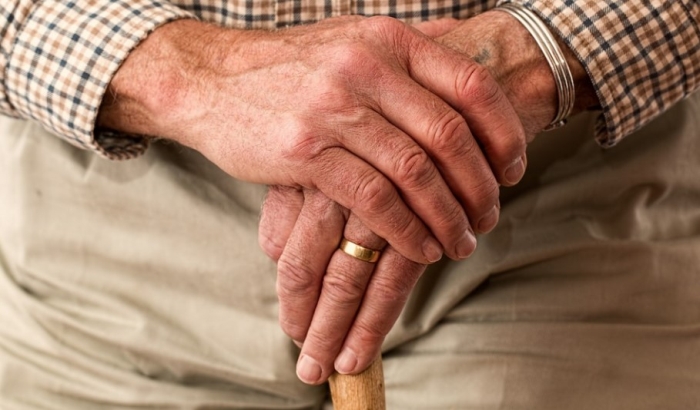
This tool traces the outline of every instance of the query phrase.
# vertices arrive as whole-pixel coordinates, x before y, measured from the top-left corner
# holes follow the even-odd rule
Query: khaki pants
[[[179,146],[156,143],[142,159],[112,163],[67,145],[29,122],[1,118],[0,123],[0,409],[313,409],[323,407],[327,389],[302,385],[293,374],[298,350],[278,328],[274,266],[257,247],[256,228],[264,188],[232,180],[197,154]],[[502,191],[502,219],[493,234],[481,237],[476,255],[461,264],[445,260],[427,270],[384,346],[388,409],[700,409],[700,97],[697,93],[612,150],[602,151],[592,140],[593,115],[581,115],[561,131],[541,135],[529,148],[529,170],[520,186]]]

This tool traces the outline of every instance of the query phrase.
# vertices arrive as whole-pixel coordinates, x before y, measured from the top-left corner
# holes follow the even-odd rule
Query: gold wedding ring
[[[373,263],[377,262],[380,256],[381,251],[373,250],[362,246],[343,238],[340,244],[339,249],[351,256],[355,258],[366,262]]]

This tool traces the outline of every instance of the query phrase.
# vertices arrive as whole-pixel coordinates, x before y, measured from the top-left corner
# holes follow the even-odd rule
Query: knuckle
[[[328,78],[334,78],[338,79],[337,74],[339,74],[341,79],[351,80],[352,84],[357,84],[358,80],[365,80],[373,73],[377,72],[381,67],[381,63],[375,51],[363,42],[343,42],[333,47],[329,54],[329,66],[330,72],[325,76]],[[337,81],[330,84],[328,90],[333,91],[339,86],[344,87],[349,81]]]
[[[366,321],[359,321],[354,324],[354,335],[353,335],[360,344],[364,346],[377,346],[382,343],[388,331],[384,323],[385,319],[378,316],[370,322]]]
[[[424,238],[426,234],[423,230],[421,223],[414,223],[415,219],[409,217],[407,218],[397,215],[393,217],[389,215],[387,217],[387,222],[391,228],[390,235],[386,236],[387,241],[392,244],[414,244],[423,242],[420,239]],[[405,256],[410,257],[414,260],[424,260],[423,252],[415,254],[408,254]]]
[[[417,275],[413,275],[408,269],[408,272],[402,272],[402,274],[389,278],[384,278],[376,277],[373,284],[374,290],[379,298],[386,304],[395,304],[403,302],[414,286]]]
[[[329,273],[324,277],[322,291],[323,295],[328,298],[329,302],[335,306],[341,308],[350,308],[360,303],[365,291],[364,281],[354,275],[350,274]]]
[[[386,212],[393,206],[393,202],[391,192],[391,186],[380,174],[373,172],[368,175],[359,179],[356,183],[355,192],[354,196],[359,206],[364,209],[376,214],[380,214]]]
[[[283,144],[281,148],[281,153],[284,158],[294,161],[303,162],[315,159],[321,155],[328,147],[328,143],[326,139],[321,137],[318,129],[307,120],[295,118],[290,120],[287,128],[289,131],[288,138],[283,139]]]
[[[442,207],[440,213],[434,222],[437,229],[446,231],[452,234],[460,235],[463,234],[462,230],[458,228],[467,224],[467,218],[464,209],[459,203],[446,207]],[[439,203],[434,206],[439,206]]]
[[[332,324],[327,324],[327,327],[320,328],[316,328],[315,325],[310,328],[304,342],[304,349],[308,349],[307,352],[313,351],[316,358],[319,359],[333,352],[337,352],[338,347],[345,336],[345,332]]]
[[[480,213],[487,212],[499,201],[499,186],[494,178],[488,178],[472,187],[473,198],[478,198],[478,206]]]
[[[401,155],[395,163],[395,173],[400,185],[411,187],[413,189],[420,190],[428,186],[435,178],[436,170],[427,154],[419,148],[404,150]]]
[[[448,110],[436,118],[430,126],[428,134],[432,143],[432,149],[439,153],[447,153],[454,154],[463,149],[467,144],[469,137],[469,130],[463,117],[453,110]]]
[[[382,219],[385,229],[377,232],[381,237],[391,244],[408,247],[411,248],[414,244],[422,242],[418,238],[424,238],[426,234],[423,227],[411,213],[397,212],[390,212],[392,206],[377,206],[373,207],[370,205],[367,212],[370,216]],[[410,256],[415,260],[423,260],[424,258],[420,252]],[[388,202],[382,202],[383,205]]]
[[[354,181],[355,185],[353,199],[353,204],[350,208],[360,215],[364,214],[369,220],[382,220],[375,227],[375,233],[384,238],[390,243],[395,245],[400,244],[410,245],[419,242],[416,238],[423,238],[426,233],[421,223],[417,222],[417,218],[400,204],[401,199],[391,184],[379,173],[376,177],[371,175]],[[422,261],[423,256],[415,258]]]
[[[367,51],[361,44],[345,42],[334,47],[330,54],[332,56],[331,61],[336,70],[346,70],[354,68],[362,58],[366,56]]]
[[[340,212],[336,203],[320,191],[306,191],[304,206],[309,209],[309,213],[322,222],[328,223]]]
[[[375,37],[391,48],[400,61],[405,60],[408,56],[408,51],[412,49],[416,52],[419,52],[416,42],[419,37],[414,34],[412,30],[410,30],[406,24],[394,18],[385,16],[374,16],[367,19],[363,22],[364,28],[367,32],[373,33]]]
[[[477,64],[473,64],[461,72],[456,78],[456,88],[458,95],[463,96],[464,101],[469,101],[472,106],[491,107],[499,103],[504,96],[498,84],[492,77],[488,69],[481,65]]]
[[[391,17],[385,16],[373,16],[364,20],[364,24],[367,28],[376,32],[389,34],[393,34],[402,31],[405,27],[405,25],[396,19]]]
[[[311,120],[320,113],[333,113],[338,110],[347,109],[354,102],[351,89],[346,81],[338,77],[338,73],[347,72],[351,72],[356,69],[357,61],[352,61],[350,57],[344,57],[339,61],[335,61],[335,66],[329,69],[327,68],[323,74],[318,76],[308,88],[308,101],[310,112]]]
[[[514,161],[525,153],[527,144],[524,132],[520,125],[505,121],[499,124],[494,124],[492,131],[493,135],[500,136],[497,138],[491,138],[483,142],[486,153],[492,163],[496,165],[509,165]]]
[[[503,152],[506,157],[514,161],[516,159],[525,154],[527,145],[525,134],[521,127],[518,128],[511,138],[504,138],[504,145]]]
[[[303,261],[297,260],[292,260],[288,257],[283,257],[278,262],[277,293],[280,299],[292,296],[306,295],[317,287],[317,276],[312,269],[309,269]]]
[[[466,139],[465,137],[461,144],[455,147],[451,151],[454,157],[461,159],[461,164],[471,164],[474,166],[476,162],[482,156],[483,152],[481,147],[473,136],[468,132]]]
[[[258,239],[259,245],[265,254],[274,261],[277,262],[282,254],[284,249],[284,244],[279,243],[261,230]]]

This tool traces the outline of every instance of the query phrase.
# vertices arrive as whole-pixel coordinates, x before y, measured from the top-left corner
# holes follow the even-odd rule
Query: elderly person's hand
[[[319,190],[350,211],[407,258],[420,263],[435,262],[445,253],[454,258],[464,258],[472,252],[476,242],[469,223],[489,228],[497,217],[498,183],[514,182],[521,179],[525,137],[515,111],[487,70],[454,50],[439,45],[418,31],[394,19],[349,17],[326,20],[318,24],[275,31],[246,31],[226,29],[194,21],[177,21],[157,29],[128,57],[110,84],[115,99],[105,98],[98,125],[123,131],[172,139],[197,150],[235,178],[253,182]]]
[[[303,346],[298,365],[298,376],[307,383],[322,383],[335,370],[344,373],[356,373],[367,367],[378,353],[384,338],[395,322],[411,290],[426,266],[401,257],[391,246],[386,247],[381,258],[376,265],[353,258],[337,248],[342,237],[371,249],[383,249],[384,241],[368,229],[350,212],[316,191],[303,191],[271,186],[263,211],[260,227],[260,243],[268,255],[278,262],[278,290],[280,301],[280,322],[284,331]],[[556,109],[556,90],[551,71],[538,48],[525,29],[509,16],[498,12],[490,12],[466,21],[444,20],[419,24],[419,28],[439,41],[476,59],[494,74],[518,112],[530,140],[553,119]],[[596,104],[597,100],[582,68],[568,51],[567,58],[577,80],[577,110]],[[495,221],[482,229],[481,233],[493,228]]]
[[[302,381],[313,384],[324,382],[333,371],[334,361],[345,341],[345,353],[335,362],[335,369],[343,373],[351,373],[365,368],[378,353],[385,336],[394,324],[410,292],[426,266],[412,261],[404,257],[365,227],[356,216],[318,191],[308,190],[298,191],[287,187],[271,186],[267,196],[260,225],[260,243],[269,256],[278,262],[277,290],[280,303],[280,324],[285,332],[303,347],[296,371]],[[342,237],[369,249],[384,249],[377,265],[357,259],[337,249]],[[287,243],[283,248],[279,243]]]

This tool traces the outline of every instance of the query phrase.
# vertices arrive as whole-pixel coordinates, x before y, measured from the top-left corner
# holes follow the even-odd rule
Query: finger
[[[339,147],[333,147],[325,150],[317,155],[308,165],[314,178],[312,182],[315,187],[346,208],[350,209],[371,231],[384,238],[403,255],[419,263],[433,263],[442,257],[442,247],[418,217],[407,206],[390,180],[360,158]]]
[[[342,349],[335,362],[335,369],[340,373],[345,374],[358,373],[365,369],[379,353],[385,337],[391,329],[402,310],[411,291],[419,278],[426,269],[426,265],[417,264],[405,258],[393,249],[387,246],[374,271],[366,290],[361,306],[347,335]]]
[[[476,240],[470,226],[465,210],[453,194],[429,155],[410,137],[390,123],[384,117],[370,110],[360,127],[341,127],[345,130],[341,142],[347,149],[373,165],[396,185],[409,208],[419,216],[440,242],[448,255],[455,259],[465,258],[476,248]],[[469,170],[473,175],[465,173],[465,180],[461,185],[473,185],[477,175],[492,182],[496,191],[497,186],[486,161],[480,157],[483,163],[480,169]],[[422,103],[417,102],[396,117],[409,117],[418,122],[419,115],[430,115],[434,114]],[[444,103],[440,102],[445,110],[452,111],[457,119],[462,119],[457,113]],[[469,200],[476,204],[483,200],[478,197]],[[413,87],[417,93],[421,89],[413,83]],[[385,90],[388,95],[400,92]],[[416,98],[404,93],[402,97]],[[410,80],[406,80],[405,87],[409,87]],[[480,152],[477,148],[474,153],[480,156]],[[414,109],[416,105],[426,109]],[[466,158],[461,158],[458,162],[464,162]],[[424,91],[426,97],[431,94]],[[396,108],[387,108],[393,112]],[[426,139],[422,135],[418,138]]]
[[[397,86],[378,90],[367,90],[374,93],[374,99],[379,102],[377,109],[394,124],[409,135],[427,152],[439,169],[442,176],[463,206],[474,229],[479,232],[488,232],[496,225],[498,213],[494,215],[499,195],[499,186],[490,165],[473,135],[463,116],[442,100],[406,77],[400,77],[394,80]],[[461,242],[451,242],[459,244],[454,248],[448,248],[443,241],[446,253],[452,258],[465,258],[473,251],[476,243],[472,232],[465,229],[461,233]]]
[[[526,140],[525,133],[518,116],[499,85],[486,68],[458,52],[439,45],[425,36],[414,36],[415,42],[408,47],[407,66],[411,77],[423,86],[443,99],[456,109],[467,121],[472,132],[479,141],[485,152],[499,182],[505,185],[511,185],[518,182],[524,171],[519,165],[522,156],[525,152]],[[517,172],[508,172],[515,168]]]
[[[281,255],[296,222],[303,205],[304,199],[302,192],[298,189],[282,186],[270,186],[262,206],[258,235],[259,245],[263,250],[273,261],[277,262]]]
[[[337,250],[331,259],[324,277],[320,295],[297,365],[297,374],[302,381],[311,384],[323,383],[333,373],[333,363],[354,318],[365,292],[365,288],[376,264],[360,260],[341,251]],[[382,249],[386,242],[363,227],[359,219],[351,214],[343,236],[352,242],[371,249]]]
[[[424,34],[432,38],[438,37],[446,34],[460,24],[459,20],[452,18],[439,18],[441,19],[420,22],[412,25],[412,27],[418,30]]]
[[[322,279],[331,257],[337,248],[341,238],[345,222],[343,211],[337,204],[319,192],[307,190],[304,193],[304,203],[298,218],[278,263],[277,290],[279,301],[279,319],[282,330],[295,341],[301,341],[305,339],[310,322],[319,297]]]

